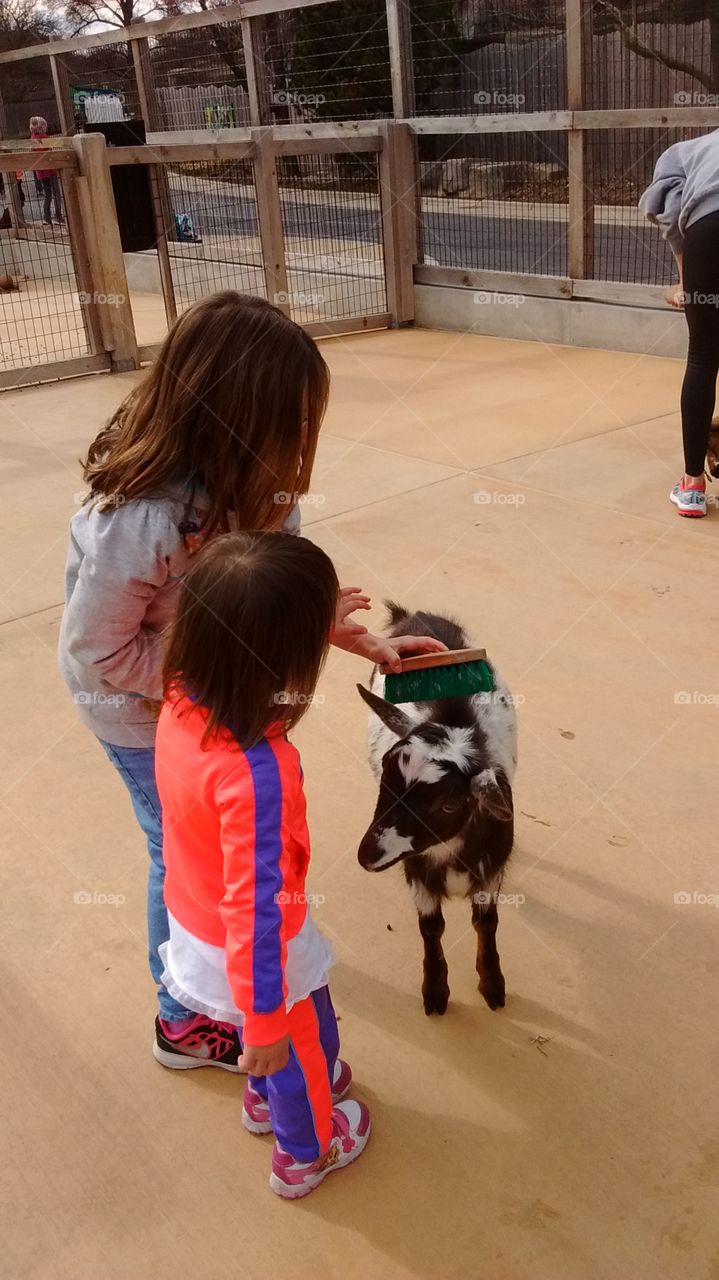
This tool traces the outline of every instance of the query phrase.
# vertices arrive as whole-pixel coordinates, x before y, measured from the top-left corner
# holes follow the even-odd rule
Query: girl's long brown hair
[[[83,474],[100,506],[147,496],[179,481],[204,485],[210,504],[204,532],[209,534],[230,529],[229,513],[234,513],[239,529],[274,529],[285,521],[288,504],[307,492],[329,388],[329,371],[315,343],[303,329],[266,301],[226,290],[198,302],[178,319],[166,337],[160,355],[143,381],[129,395],[89,448]]]
[[[285,732],[298,722],[309,706],[327,653],[339,590],[335,568],[325,552],[305,538],[276,532],[255,534],[231,533],[213,539],[194,557],[183,583],[164,665],[165,696],[173,702],[186,694],[206,712],[205,744],[220,731],[229,731],[244,750],[262,739],[270,725],[280,723]]]

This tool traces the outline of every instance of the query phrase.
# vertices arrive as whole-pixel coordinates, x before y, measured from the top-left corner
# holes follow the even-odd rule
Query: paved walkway
[[[353,685],[369,674],[359,659],[333,653],[320,686],[325,698],[300,727],[315,850],[310,889],[324,898],[316,916],[338,950],[333,984],[345,1051],[374,1116],[375,1134],[362,1161],[298,1206],[279,1203],[266,1187],[270,1142],[245,1134],[239,1121],[241,1081],[220,1072],[166,1073],[151,1058],[153,1000],[143,960],[145,855],[121,785],[74,715],[54,668],[67,522],[81,484],[76,459],[136,376],[97,377],[1,396],[4,513],[2,662],[6,732],[2,759],[5,853],[2,888],[5,1271],[14,1280],[173,1280],[181,1275],[259,1280],[708,1280],[715,1275],[717,910],[715,807],[719,685],[715,649],[718,510],[699,526],[677,519],[665,496],[678,470],[678,362],[453,334],[403,331],[326,342],[334,390],[305,519],[307,532],[333,555],[343,581],[371,591],[380,625],[382,597],[455,612],[488,649],[521,701],[517,848],[504,889],[520,899],[500,911],[499,944],[509,992],[506,1010],[491,1014],[476,992],[469,908],[450,904],[446,939],[452,999],[446,1018],[426,1020],[420,1002],[420,939],[400,871],[369,876],[358,867],[355,850],[376,798],[364,757],[365,713]]]

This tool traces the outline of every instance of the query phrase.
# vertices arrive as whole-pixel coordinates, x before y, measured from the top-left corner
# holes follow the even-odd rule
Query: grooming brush
[[[384,699],[394,704],[438,700],[492,691],[495,687],[492,672],[487,662],[485,650],[468,648],[414,656],[402,660],[402,672],[386,674],[384,684]]]

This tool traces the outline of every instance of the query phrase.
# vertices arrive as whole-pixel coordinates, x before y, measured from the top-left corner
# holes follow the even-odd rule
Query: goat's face
[[[512,818],[511,786],[502,770],[483,767],[473,729],[451,727],[427,721],[416,725],[398,708],[360,687],[360,692],[372,709],[399,738],[384,754],[378,801],[372,822],[361,842],[358,854],[360,864],[367,870],[382,870],[409,856],[423,854],[430,850],[452,854],[452,841],[462,834],[470,820],[483,809],[502,821]]]

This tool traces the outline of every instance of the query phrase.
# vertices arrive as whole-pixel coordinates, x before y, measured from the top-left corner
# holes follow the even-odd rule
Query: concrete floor
[[[325,697],[300,727],[315,846],[310,889],[325,898],[316,915],[339,952],[333,983],[346,1056],[375,1119],[373,1141],[360,1163],[297,1205],[281,1203],[267,1189],[269,1140],[252,1138],[239,1126],[241,1080],[213,1070],[172,1075],[150,1056],[154,999],[143,960],[145,854],[120,783],[76,718],[54,668],[67,522],[81,484],[76,460],[136,375],[95,377],[0,397],[4,510],[2,663],[6,728],[2,762],[5,846],[0,899],[5,1033],[2,1038],[4,1274],[24,1280],[173,1280],[178,1276],[378,1280],[711,1280],[719,1276],[716,1201],[717,944],[715,800],[719,687],[715,652],[718,510],[700,524],[678,520],[666,497],[680,466],[677,402],[682,366],[672,361],[445,333],[403,331],[325,342],[334,390],[304,524],[333,556],[343,581],[369,589],[378,605],[384,596],[456,612],[488,649],[521,701],[517,848],[504,889],[522,899],[500,910],[500,949],[509,992],[506,1010],[491,1014],[477,995],[469,908],[451,903],[446,938],[452,999],[445,1019],[425,1019],[419,999],[421,942],[399,870],[371,878],[358,867],[355,850],[376,798],[364,757],[365,716],[353,683],[369,674],[359,659],[332,653],[320,688]],[[78,904],[78,893],[122,900]]]

